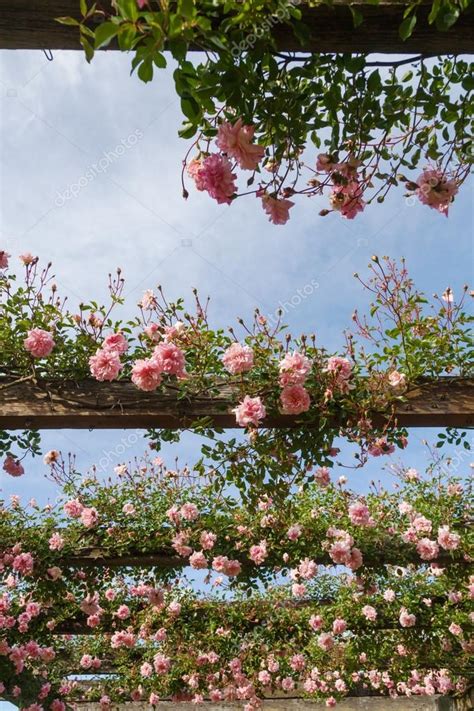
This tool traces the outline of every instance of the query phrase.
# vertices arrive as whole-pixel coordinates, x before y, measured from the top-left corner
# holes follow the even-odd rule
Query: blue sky
[[[255,307],[269,315],[309,285],[313,287],[308,296],[287,310],[286,318],[293,333],[316,332],[319,343],[333,350],[343,345],[342,330],[348,326],[355,306],[363,309],[369,300],[352,276],[353,272],[365,273],[371,254],[405,257],[417,285],[429,294],[473,282],[473,234],[472,183],[462,188],[448,219],[418,204],[408,206],[400,190],[392,192],[385,204],[368,209],[354,221],[346,221],[336,214],[319,218],[324,201],[299,199],[286,227],[271,226],[255,197],[239,200],[231,207],[217,205],[206,196],[191,190],[187,203],[181,197],[180,178],[181,162],[188,145],[176,136],[181,119],[170,71],[159,73],[152,84],[144,85],[129,74],[129,57],[102,52],[89,67],[80,52],[55,52],[52,63],[40,52],[4,51],[0,53],[0,248],[12,253],[14,262],[21,252],[30,251],[46,262],[52,259],[59,289],[72,303],[105,297],[108,272],[121,265],[126,279],[126,296],[135,305],[144,290],[162,284],[169,298],[189,296],[192,285],[211,298],[211,321],[218,326],[234,325],[237,315],[249,319]],[[112,465],[141,453],[146,443],[124,431],[99,432],[58,431],[43,434],[44,447],[76,452],[84,469],[105,457]],[[28,460],[26,477],[16,481],[0,473],[0,498],[18,492],[22,497],[55,498],[54,486],[43,479],[45,468],[40,459]],[[124,143],[131,146],[109,164],[107,171],[88,180],[77,196],[66,200],[64,196],[97,161]],[[402,461],[422,469],[427,460],[422,441],[436,438],[436,430],[414,431]],[[373,460],[365,470],[349,472],[350,484],[361,491],[381,475],[381,460]],[[192,461],[197,445],[189,436],[180,450],[180,459]],[[125,441],[126,455],[117,454]],[[459,473],[467,473],[468,458]]]

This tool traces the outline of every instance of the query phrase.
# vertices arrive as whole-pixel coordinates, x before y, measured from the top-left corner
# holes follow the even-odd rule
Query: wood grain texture
[[[375,6],[359,1],[355,3],[364,15],[364,21],[356,30],[346,0],[336,0],[332,7],[325,5],[303,10],[303,18],[310,30],[311,39],[305,51],[325,53],[352,52],[369,52],[406,54],[415,53],[431,54],[474,53],[474,12],[466,13],[448,32],[441,32],[428,23],[429,5],[424,3],[418,9],[418,22],[413,34],[405,43],[399,38],[398,27],[403,17],[403,6],[400,0],[387,1]],[[54,20],[58,17],[69,16],[79,18],[79,0],[5,0],[0,0],[0,49],[80,49],[77,28],[61,25]],[[274,31],[279,49],[283,51],[301,50],[300,44],[285,25],[276,25]],[[98,7],[107,11],[110,7],[110,0],[99,0]]]
[[[215,426],[226,428],[236,428],[235,415],[231,412],[237,400],[228,389],[221,388],[217,396],[178,400],[175,391],[148,393],[140,391],[130,382],[99,383],[93,380],[78,382],[20,382],[16,383],[0,378],[0,429],[9,430],[28,429],[78,429],[185,428],[198,418],[209,417]],[[394,414],[400,427],[468,427],[474,425],[474,379],[442,378],[441,381],[426,382],[412,389],[405,397],[405,402],[394,402]],[[302,427],[298,417],[277,414],[266,417],[263,427]],[[382,414],[373,413],[373,424],[382,424],[387,418]],[[305,427],[318,426],[317,420],[311,424],[305,423]]]

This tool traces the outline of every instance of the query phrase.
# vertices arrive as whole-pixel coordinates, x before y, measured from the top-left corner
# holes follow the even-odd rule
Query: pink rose
[[[84,507],[80,515],[81,521],[86,528],[90,528],[94,526],[98,523],[98,513],[96,509],[92,507]]]
[[[8,260],[11,255],[6,252],[7,251],[0,250],[0,269],[4,270],[8,268],[9,264]]]
[[[460,543],[460,537],[458,534],[452,533],[447,525],[445,525],[438,528],[438,542],[441,547],[446,550],[453,550],[457,549]]]
[[[153,358],[159,365],[162,373],[175,376],[179,378],[183,378],[186,376],[185,363],[185,356],[181,349],[173,343],[161,343],[154,348]]]
[[[39,328],[35,328],[27,332],[27,336],[24,340],[24,346],[34,357],[41,358],[49,356],[53,349],[55,344],[52,334],[49,332]]]
[[[153,391],[161,384],[162,370],[161,365],[156,359],[150,358],[152,359],[142,359],[135,362],[132,368],[131,380],[138,388],[144,391]]]
[[[450,205],[458,191],[458,187],[455,180],[450,180],[440,169],[425,169],[417,180],[417,185],[416,194],[421,203],[425,204],[434,209],[447,216]]]
[[[345,620],[341,618],[336,618],[333,622],[332,628],[334,634],[340,634],[346,631],[347,627],[347,624]]]
[[[19,460],[14,459],[11,455],[7,455],[3,464],[3,468],[5,472],[11,476],[16,477],[22,476],[25,472],[23,467]]]
[[[265,540],[263,540],[257,545],[252,545],[249,552],[249,556],[253,562],[258,565],[262,564],[268,555],[267,544]]]
[[[65,542],[64,539],[59,533],[55,532],[56,533],[53,533],[49,540],[49,546],[50,550],[57,551],[61,551],[64,546]]]
[[[306,389],[301,385],[291,385],[293,386],[288,386],[283,389],[280,396],[280,400],[283,414],[296,415],[300,414],[309,410],[310,406],[310,397]]]
[[[190,556],[189,561],[191,567],[197,570],[202,569],[207,569],[208,565],[207,559],[202,551],[198,552],[196,551]]]
[[[123,366],[121,364],[118,352],[112,350],[98,349],[95,355],[90,357],[89,360],[90,370],[93,377],[100,382],[116,380]]]
[[[237,423],[241,426],[246,427],[251,424],[257,426],[259,425],[260,421],[264,419],[266,415],[266,410],[262,402],[260,397],[251,397],[246,395],[241,403],[231,411],[235,413]]]
[[[159,653],[154,656],[153,665],[156,673],[160,675],[164,675],[170,670],[171,666],[171,660],[167,657],[160,653]]]
[[[205,190],[214,199],[220,204],[230,204],[237,189],[235,182],[236,178],[236,174],[232,173],[232,167],[228,158],[218,154],[212,154],[200,161],[199,167],[192,162],[188,168],[188,173],[192,173],[198,190]]]
[[[241,117],[234,124],[224,121],[219,126],[216,143],[220,150],[236,160],[241,169],[255,170],[263,157],[265,151],[263,146],[252,144],[255,127],[250,125],[244,125]]]
[[[309,359],[301,353],[295,351],[292,353],[287,353],[279,363],[279,372],[280,370],[279,384],[283,387],[291,385],[303,385],[311,369],[311,363]]]
[[[439,553],[439,547],[437,543],[427,538],[421,538],[416,545],[416,549],[422,560],[431,560],[437,557]]]
[[[375,608],[369,605],[365,605],[362,609],[361,611],[364,617],[369,621],[375,621],[377,617],[377,612]]]
[[[369,526],[373,523],[373,519],[371,518],[369,510],[366,504],[360,500],[349,505],[348,511],[350,520],[354,525],[363,526]]]
[[[400,612],[399,619],[400,625],[405,628],[409,627],[413,627],[416,623],[416,615],[408,613],[406,608],[402,607]]]
[[[315,480],[320,486],[327,487],[330,483],[330,470],[326,467],[321,467],[316,470],[314,476]]]
[[[102,349],[108,351],[114,351],[119,355],[123,355],[128,349],[128,341],[121,332],[111,334],[106,337],[102,345]]]
[[[243,346],[239,343],[233,343],[223,354],[222,361],[226,369],[232,374],[237,374],[250,371],[254,364],[254,359],[253,350],[248,346]]]
[[[329,651],[333,647],[334,643],[333,636],[329,633],[323,633],[318,636],[317,643],[319,647],[325,651]]]
[[[302,526],[298,524],[295,524],[290,527],[287,532],[287,536],[291,541],[295,541],[301,536],[302,530]]]
[[[354,219],[356,215],[364,210],[365,206],[365,202],[363,199],[363,189],[356,179],[348,181],[346,184],[335,185],[330,196],[330,203],[333,210],[340,212],[343,217],[347,219]]]
[[[397,371],[393,371],[389,374],[388,379],[390,386],[396,390],[403,390],[406,385],[406,375]]]
[[[262,197],[262,205],[264,210],[269,217],[269,221],[276,225],[285,225],[290,216],[289,211],[294,205],[294,203],[287,199],[278,199],[265,194]]]
[[[63,508],[65,512],[69,517],[74,518],[79,518],[81,515],[84,508],[83,504],[77,499],[73,499],[65,503]]]

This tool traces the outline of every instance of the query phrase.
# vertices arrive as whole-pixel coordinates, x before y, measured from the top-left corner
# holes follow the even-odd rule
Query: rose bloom
[[[200,536],[200,544],[204,550],[211,550],[214,546],[217,539],[216,534],[207,531],[203,531]]]
[[[96,509],[92,507],[84,507],[80,515],[81,521],[86,528],[90,528],[96,525],[98,521],[98,513]]]
[[[306,389],[301,385],[294,385],[283,388],[280,396],[280,400],[283,414],[294,415],[300,414],[309,410],[310,406],[310,397]]]
[[[356,180],[351,180],[345,185],[336,185],[333,190],[330,196],[330,203],[333,210],[340,212],[343,217],[347,219],[354,219],[356,215],[364,210],[366,202],[363,199],[363,191],[359,184]]]
[[[371,524],[372,520],[367,506],[363,501],[358,501],[349,505],[348,510],[350,521],[355,525],[363,526],[367,526]]]
[[[330,470],[326,467],[319,467],[316,471],[314,476],[315,480],[319,485],[324,487],[330,485]]]
[[[302,530],[302,526],[299,524],[295,524],[290,527],[287,532],[287,536],[291,541],[295,541],[301,536]]]
[[[151,358],[152,359],[140,359],[135,362],[132,368],[131,380],[138,388],[144,391],[153,391],[161,384],[162,370],[161,365],[155,359]]]
[[[60,455],[60,453],[56,450],[50,450],[50,451],[46,453],[43,459],[43,460],[46,465],[50,465],[55,462],[56,462]]]
[[[251,424],[257,426],[259,425],[260,421],[264,419],[266,415],[266,410],[260,397],[251,397],[246,395],[241,403],[231,411],[235,413],[237,423],[241,426],[246,427]]]
[[[50,550],[55,550],[59,551],[63,548],[65,543],[64,539],[59,533],[55,532],[56,533],[53,533],[49,540],[49,546]]]
[[[63,508],[65,512],[69,517],[74,518],[79,518],[84,508],[83,504],[77,499],[73,499],[65,503]]]
[[[459,535],[451,532],[448,526],[446,525],[439,527],[437,541],[441,547],[446,550],[454,550],[458,548],[461,539]]]
[[[303,385],[311,369],[311,363],[309,359],[301,353],[295,351],[292,353],[287,353],[279,364],[280,377],[279,380],[280,385],[284,387],[290,385]]]
[[[265,150],[263,146],[257,145],[252,143],[255,127],[251,125],[243,125],[243,121],[241,117],[233,124],[224,120],[219,126],[216,143],[220,150],[236,160],[241,169],[255,170],[263,157]]]
[[[244,346],[239,343],[234,343],[223,353],[222,361],[226,369],[232,374],[237,374],[250,371],[254,364],[254,357],[253,350],[248,346]]]
[[[102,349],[98,349],[95,355],[89,358],[89,365],[92,376],[97,380],[101,382],[115,380],[118,376],[123,366],[122,365],[118,353],[114,351]]]
[[[183,505],[180,510],[181,516],[188,521],[193,521],[198,518],[199,514],[198,508],[193,504],[188,502]]]
[[[49,356],[53,349],[55,344],[52,334],[49,332],[39,328],[35,328],[27,332],[27,336],[24,340],[24,346],[35,358],[41,358]]]
[[[237,189],[235,182],[236,178],[236,174],[232,173],[232,167],[228,158],[218,154],[211,154],[201,161],[199,165],[191,168],[193,177],[198,190],[205,190],[219,204],[231,204],[233,197]]]
[[[384,591],[383,596],[384,600],[388,602],[393,602],[395,598],[395,593],[392,589],[388,589]]]
[[[450,205],[458,191],[458,187],[455,181],[448,179],[442,171],[438,169],[425,169],[422,174],[418,177],[417,182],[416,194],[420,202],[434,209],[447,216]]]
[[[397,390],[400,390],[406,387],[406,375],[397,371],[393,371],[388,375],[388,380],[391,387]]]
[[[341,618],[336,618],[333,622],[332,628],[334,634],[339,634],[345,632],[347,628],[347,624],[345,620]]]
[[[262,540],[258,545],[254,545],[250,547],[249,555],[252,561],[257,565],[261,565],[268,556],[267,545],[266,541]]]
[[[117,333],[111,334],[106,337],[102,345],[102,349],[104,350],[116,352],[119,355],[123,355],[128,349],[128,342],[123,333],[119,332]]]
[[[287,199],[278,199],[265,194],[262,197],[262,205],[264,210],[269,217],[269,221],[276,225],[285,225],[290,216],[288,211],[294,206],[294,202]]]
[[[14,459],[11,455],[7,455],[3,464],[3,468],[5,472],[11,476],[16,477],[22,476],[25,473],[24,468],[18,460]]]
[[[453,622],[452,622],[448,628],[449,632],[455,636],[461,636],[462,634],[462,628],[457,624]]]
[[[9,265],[9,264],[8,260],[11,255],[6,252],[7,251],[0,250],[0,269],[7,269]]]
[[[171,660],[167,657],[160,653],[159,653],[154,656],[153,665],[156,673],[162,675],[167,674],[171,666]]]
[[[409,627],[413,627],[416,623],[416,615],[408,613],[406,608],[402,607],[400,612],[399,619],[400,625],[405,628]]]
[[[329,651],[333,647],[334,643],[333,636],[329,633],[323,633],[318,636],[317,642],[318,646],[325,651]]]
[[[361,611],[363,615],[367,620],[371,621],[375,621],[377,617],[377,612],[375,608],[369,605],[365,605],[362,609]]]
[[[192,567],[197,570],[200,569],[204,569],[208,567],[208,563],[206,557],[202,551],[195,551],[189,558],[189,562]]]
[[[186,377],[185,362],[185,357],[183,352],[179,347],[172,343],[161,343],[155,347],[153,354],[153,358],[159,365],[161,369],[161,372],[181,378]]]
[[[335,163],[332,157],[329,154],[323,153],[322,154],[318,154],[316,162],[316,170],[319,172],[330,172],[336,167],[337,163]]]
[[[437,543],[427,538],[421,538],[416,545],[416,549],[422,560],[431,560],[437,557],[439,553],[439,547]]]

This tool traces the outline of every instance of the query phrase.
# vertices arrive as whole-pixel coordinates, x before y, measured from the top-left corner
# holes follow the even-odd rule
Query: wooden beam
[[[207,396],[178,400],[174,389],[152,393],[141,392],[129,382],[100,383],[92,380],[77,382],[13,382],[4,378],[0,382],[0,429],[7,430],[29,429],[95,429],[185,428],[198,418],[209,417],[215,426],[226,428],[237,428],[232,408],[236,405],[237,395],[231,393],[229,389],[221,388],[215,397]],[[468,427],[474,425],[474,379],[442,378],[441,381],[424,382],[407,393],[404,401],[394,402],[394,414],[400,427]],[[301,427],[301,418],[277,414],[266,417],[262,425],[268,428]],[[386,415],[374,413],[373,422],[378,426],[386,421]],[[304,427],[318,427],[318,420]]]
[[[474,52],[474,12],[466,12],[448,32],[441,32],[427,22],[431,4],[424,2],[417,9],[418,21],[413,35],[404,42],[399,38],[398,27],[403,18],[404,3],[399,0],[384,0],[378,5],[373,5],[367,0],[356,0],[353,4],[357,5],[365,20],[358,28],[354,28],[348,0],[335,0],[331,6],[324,4],[314,8],[303,9],[303,20],[310,30],[311,39],[305,50],[310,52],[333,53],[347,52],[362,53],[366,52],[438,55],[442,54]],[[65,15],[79,18],[79,0],[4,0],[0,0],[0,49],[80,49],[77,28],[61,25],[54,20]],[[300,44],[286,25],[276,25],[274,31],[279,49],[283,51],[301,50]],[[110,9],[110,0],[103,0],[97,5],[104,10]]]

